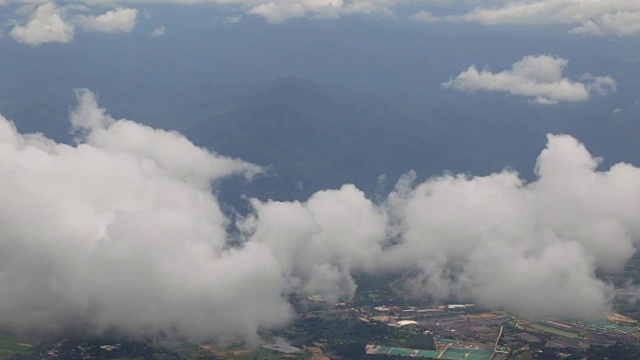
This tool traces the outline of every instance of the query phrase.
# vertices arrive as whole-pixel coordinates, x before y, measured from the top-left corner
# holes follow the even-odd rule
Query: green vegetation
[[[213,353],[209,350],[198,347],[193,347],[191,348],[187,348],[175,350],[175,354],[176,353],[180,359],[191,360],[216,359]]]
[[[177,350],[176,353],[179,357],[179,359],[190,360],[218,359],[237,360],[307,360],[311,358],[309,353],[287,354],[267,349],[247,350],[231,350],[223,348],[212,350],[196,347],[194,348],[188,348]]]
[[[33,346],[29,340],[12,335],[4,332],[0,332],[0,359],[6,359],[14,356],[17,354],[27,353],[31,350]]]

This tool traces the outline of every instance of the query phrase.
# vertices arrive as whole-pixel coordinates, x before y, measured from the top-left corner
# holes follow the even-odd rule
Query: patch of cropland
[[[0,332],[0,358],[6,359],[6,358],[18,356],[18,354],[22,354],[29,353],[32,349],[34,345],[34,340],[26,338],[16,336],[5,332]]]

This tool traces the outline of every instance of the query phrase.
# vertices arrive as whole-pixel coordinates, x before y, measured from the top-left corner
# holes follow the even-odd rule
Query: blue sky
[[[469,41],[480,42],[482,47],[494,50],[502,58],[499,62],[458,51],[430,46],[433,52],[451,53],[460,64],[456,70],[445,68],[447,78],[438,79],[437,86],[471,93],[486,91],[524,97],[535,103],[551,105],[561,102],[581,102],[616,92],[616,79],[596,66],[571,76],[565,74],[572,62],[587,59],[594,53],[632,61],[638,60],[637,44],[640,31],[640,2],[624,0],[606,1],[586,0],[493,1],[319,0],[291,0],[147,1],[22,1],[2,0],[0,7],[4,9],[0,24],[0,30],[5,40],[36,48],[46,45],[71,46],[80,38],[97,39],[96,44],[106,36],[117,37],[116,47],[122,49],[174,34],[171,41],[164,44],[172,48],[176,42],[189,42],[198,37],[217,37],[210,31],[228,31],[227,44],[244,43],[245,53],[230,53],[230,57],[237,56],[232,62],[245,61],[238,57],[262,56],[245,50],[252,48],[284,46],[281,57],[258,59],[259,65],[273,69],[279,63],[290,62],[282,68],[292,70],[291,74],[275,71],[272,77],[291,76],[314,77],[312,72],[296,71],[308,61],[304,54],[309,41],[339,42],[348,47],[348,39],[358,32],[358,25],[344,27],[343,23],[356,20],[367,22],[369,38],[360,36],[357,41],[375,46],[379,31],[409,27],[405,31],[423,34],[448,34],[459,31],[474,35],[488,34],[485,40],[477,37]],[[372,53],[373,62],[380,58],[380,53],[393,54],[389,68],[403,67],[401,59],[418,56],[416,37],[402,38],[402,32],[395,32],[395,40],[380,38],[382,48]],[[516,45],[513,51],[500,46],[499,42],[512,33],[526,43]],[[577,59],[564,54],[560,50],[580,52],[593,40],[594,48]],[[518,71],[528,67],[554,75],[544,78],[531,78],[526,71]],[[546,40],[560,38],[565,42],[560,48]],[[344,63],[342,67],[357,72],[359,65]],[[272,26],[273,30],[257,30],[253,34],[247,29],[265,29],[264,25]],[[331,28],[341,28],[342,34],[330,34]],[[491,38],[496,32],[503,34],[503,39]],[[241,72],[253,72],[248,63]],[[382,71],[374,66],[367,72],[374,73]],[[266,80],[266,72],[264,78],[255,75],[252,80]],[[299,25],[308,27],[298,34]],[[228,80],[244,80],[239,76]],[[478,44],[463,44],[472,48]],[[363,82],[356,77],[353,82]],[[484,50],[476,49],[478,55]],[[272,38],[265,36],[270,31]]]

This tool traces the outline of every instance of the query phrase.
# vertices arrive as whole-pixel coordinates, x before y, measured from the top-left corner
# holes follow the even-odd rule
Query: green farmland
[[[4,332],[0,332],[0,359],[6,359],[15,355],[15,354],[28,352],[32,346],[29,341],[24,339]]]
[[[579,333],[560,329],[558,328],[543,324],[539,323],[530,323],[532,324],[528,324],[528,326],[536,330],[552,334],[569,338],[575,338],[579,337]]]

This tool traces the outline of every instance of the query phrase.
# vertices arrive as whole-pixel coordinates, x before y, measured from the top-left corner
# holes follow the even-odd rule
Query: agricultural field
[[[8,333],[0,332],[0,359],[7,359],[14,356],[18,354],[29,352],[33,346],[32,341],[9,334]]]
[[[539,323],[530,323],[532,324],[528,324],[528,326],[536,330],[537,330],[559,336],[570,338],[575,338],[579,337],[579,333],[564,330],[554,327]]]
[[[239,360],[306,360],[311,359],[311,355],[305,352],[296,354],[288,354],[266,349],[235,349],[219,348],[194,347],[190,348],[184,348],[175,351],[179,359],[190,360],[216,359]]]

